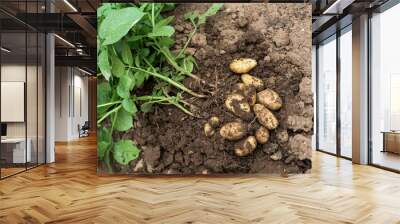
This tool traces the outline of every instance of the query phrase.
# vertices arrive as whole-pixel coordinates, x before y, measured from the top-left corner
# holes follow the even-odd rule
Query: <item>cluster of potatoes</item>
[[[226,123],[220,128],[219,132],[222,137],[230,141],[239,141],[235,146],[234,151],[237,156],[246,156],[252,153],[256,148],[258,144],[267,144],[270,135],[268,131],[275,129],[280,123],[272,111],[279,110],[282,106],[282,98],[274,91],[265,87],[264,83],[261,79],[247,74],[258,64],[254,59],[246,58],[241,58],[233,61],[228,67],[235,73],[241,75],[241,83],[237,83],[234,87],[232,92],[226,97],[225,104],[226,109],[238,117],[237,121]],[[214,116],[210,118],[204,126],[204,134],[209,137],[215,134],[215,129],[220,126],[220,122],[219,118]],[[248,136],[248,131],[247,122],[250,122],[256,118],[260,126],[253,135]]]

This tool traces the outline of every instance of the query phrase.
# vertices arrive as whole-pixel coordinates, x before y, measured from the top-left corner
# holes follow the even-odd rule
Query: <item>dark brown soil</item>
[[[141,149],[140,157],[125,167],[114,165],[115,172],[134,174],[203,174],[226,173],[291,173],[304,172],[311,168],[311,139],[313,124],[313,111],[311,85],[311,6],[303,4],[225,4],[224,8],[214,16],[209,18],[206,23],[194,37],[187,53],[194,53],[198,66],[194,73],[206,81],[206,85],[193,82],[193,79],[185,79],[184,84],[196,91],[206,93],[209,97],[203,99],[195,98],[185,95],[185,100],[196,106],[191,108],[199,117],[190,117],[174,106],[156,106],[153,113],[140,114],[133,130],[120,137],[133,139]],[[249,73],[262,79],[268,88],[275,90],[283,98],[283,107],[275,113],[280,123],[277,129],[270,132],[270,140],[266,145],[258,145],[253,153],[245,157],[239,157],[234,154],[233,148],[235,143],[221,138],[218,131],[211,137],[205,137],[203,130],[203,126],[211,116],[218,116],[223,123],[239,119],[223,107],[226,96],[240,80],[240,76],[231,72],[228,66],[232,60],[240,57],[252,58],[258,61],[257,67]],[[172,12],[176,17],[176,49],[180,49],[192,27],[182,17],[186,12],[196,10],[203,12],[210,5],[200,4],[181,4]],[[251,135],[258,127],[259,123],[250,121],[248,130]],[[272,155],[279,160],[271,160]]]

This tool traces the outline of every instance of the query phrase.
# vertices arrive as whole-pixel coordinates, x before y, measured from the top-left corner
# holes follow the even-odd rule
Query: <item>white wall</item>
[[[56,128],[55,137],[55,141],[70,141],[79,138],[78,125],[83,125],[85,121],[88,121],[88,78],[81,72],[78,69],[70,67],[56,67],[56,76],[55,107],[55,124]]]

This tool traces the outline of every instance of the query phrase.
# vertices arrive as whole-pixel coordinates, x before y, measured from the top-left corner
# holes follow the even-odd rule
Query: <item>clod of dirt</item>
[[[279,124],[278,120],[272,112],[262,105],[260,104],[255,104],[253,108],[253,110],[256,116],[259,123],[265,127],[270,130],[275,129]]]
[[[281,160],[283,155],[282,156],[282,152],[280,151],[275,152],[273,155],[270,156],[271,159],[277,161],[277,160]]]
[[[301,81],[299,85],[299,95],[302,100],[306,103],[312,103],[313,101],[312,85],[312,81],[310,78],[306,77],[304,77]]]
[[[290,139],[289,144],[290,152],[297,156],[298,159],[303,160],[307,159],[311,159],[311,149],[310,151],[311,145],[311,140],[308,138],[300,134],[298,134],[296,135]]]
[[[232,122],[225,124],[220,130],[220,135],[224,138],[233,141],[238,140],[242,138],[246,135],[247,131],[246,125],[241,122]]]
[[[242,157],[242,156],[246,156],[253,152],[256,149],[257,145],[257,141],[255,137],[253,136],[249,136],[244,140],[235,145],[235,150],[234,150],[236,155]]]
[[[145,161],[148,166],[154,167],[158,164],[158,160],[159,160],[161,154],[160,151],[160,146],[156,146],[152,147],[148,146],[150,147],[142,147],[143,155]]]
[[[191,48],[189,47],[185,49],[184,52],[184,53],[188,55],[193,55],[191,56],[195,55],[195,54],[197,50],[196,48]]]
[[[280,96],[274,91],[270,89],[266,89],[258,93],[257,94],[257,102],[263,105],[269,109],[272,110],[277,110],[281,108],[282,106],[282,100]]]
[[[264,127],[263,128],[262,126],[258,128],[255,135],[258,143],[262,144],[266,144],[268,141],[270,136],[269,131],[269,130]]]
[[[289,45],[290,41],[289,34],[288,32],[282,29],[278,29],[274,34],[272,39],[276,47],[283,47]]]
[[[294,115],[290,115],[287,120],[287,124],[288,128],[294,131],[303,131],[308,132],[312,130],[313,126],[313,122],[312,117],[307,117]]]
[[[257,66],[257,61],[253,59],[249,58],[241,58],[239,59],[235,59],[234,61],[230,63],[229,67],[233,73],[242,74],[250,72],[251,70]]]
[[[205,35],[201,33],[196,33],[192,38],[191,43],[193,46],[198,47],[203,47],[207,45],[207,39],[206,35]]]
[[[259,91],[263,89],[264,89],[264,84],[262,80],[256,77],[252,76],[248,74],[243,74],[241,77],[242,82],[247,86],[251,86],[255,88],[258,92]]]
[[[279,143],[284,143],[288,141],[289,136],[287,131],[285,130],[281,131],[276,134],[277,139]]]

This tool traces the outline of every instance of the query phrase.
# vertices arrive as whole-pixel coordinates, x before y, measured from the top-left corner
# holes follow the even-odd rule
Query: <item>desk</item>
[[[391,152],[393,153],[400,154],[400,131],[386,131],[381,133],[383,133],[383,151],[381,152]]]
[[[32,155],[31,154],[31,148],[32,142],[30,138],[28,138],[26,142],[28,143],[26,149],[27,149],[25,153],[25,138],[4,138],[6,139],[1,139],[2,155],[3,158],[5,158],[6,162],[11,163],[16,163],[14,164],[22,163],[31,162]],[[7,158],[3,157],[3,152],[11,152],[12,156],[6,156],[10,158]]]

